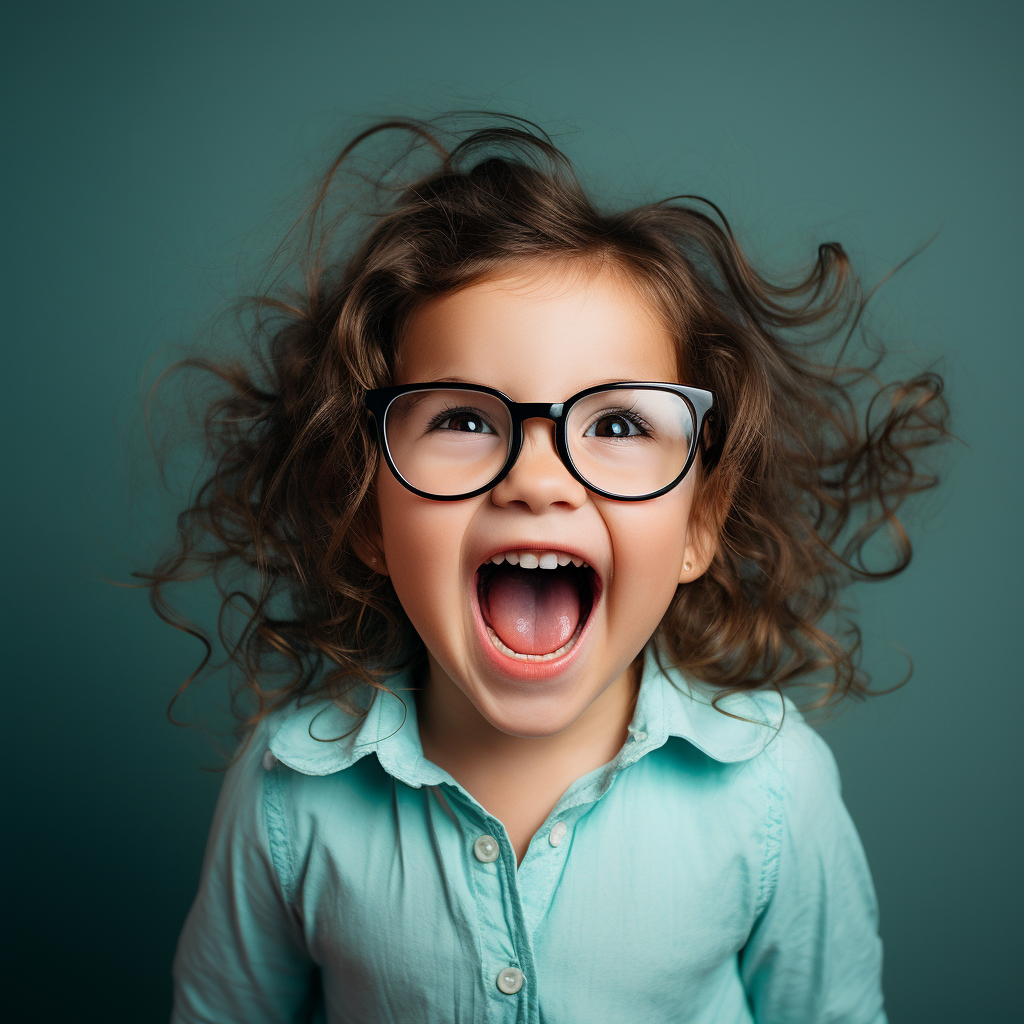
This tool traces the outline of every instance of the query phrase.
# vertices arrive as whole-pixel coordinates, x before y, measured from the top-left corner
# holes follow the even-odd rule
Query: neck
[[[419,730],[425,756],[448,772],[488,810],[502,818],[496,807],[513,793],[533,792],[552,806],[573,781],[613,759],[626,741],[628,724],[632,720],[639,680],[638,665],[632,665],[605,689],[574,722],[560,732],[549,736],[525,737],[511,735],[494,727],[430,656],[430,674],[419,705]]]

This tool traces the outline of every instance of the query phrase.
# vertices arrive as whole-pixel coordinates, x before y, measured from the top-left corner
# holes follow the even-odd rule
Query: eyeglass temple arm
[[[702,455],[702,466],[705,471],[711,470],[718,464],[724,448],[726,433],[725,422],[717,408],[713,407],[705,413],[701,427],[701,435],[699,442]]]

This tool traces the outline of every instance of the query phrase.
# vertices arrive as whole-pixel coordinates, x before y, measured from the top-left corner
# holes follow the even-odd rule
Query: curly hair
[[[213,649],[205,633],[174,610],[164,593],[167,584],[207,573],[218,582],[224,612],[244,604],[244,623],[224,644],[240,673],[232,694],[236,715],[248,726],[292,699],[323,695],[352,710],[357,685],[380,689],[397,661],[425,655],[387,577],[368,570],[355,551],[376,541],[378,516],[373,484],[379,463],[378,445],[362,401],[365,390],[391,384],[402,326],[417,303],[522,263],[546,260],[592,263],[622,272],[657,306],[677,341],[681,381],[714,391],[721,408],[713,468],[702,473],[692,512],[719,540],[712,564],[702,578],[678,588],[656,634],[660,649],[685,672],[725,693],[819,680],[817,705],[871,692],[858,662],[860,635],[852,620],[830,631],[821,627],[849,582],[893,576],[908,565],[912,547],[896,513],[906,498],[938,482],[921,464],[924,451],[949,435],[942,379],[931,372],[890,384],[875,376],[884,351],[867,337],[862,318],[867,298],[840,244],[822,243],[809,272],[788,284],[774,283],[750,264],[718,207],[686,194],[618,212],[601,212],[587,195],[569,161],[542,130],[520,118],[501,117],[446,150],[435,122],[398,119],[378,123],[352,140],[331,165],[304,217],[295,287],[272,286],[244,302],[250,355],[241,359],[190,358],[181,365],[215,374],[219,391],[204,413],[210,473],[178,520],[177,543],[144,578],[158,615],[204,640],[207,656],[179,692],[207,665]],[[360,143],[390,129],[406,133],[405,157],[426,155],[435,165],[410,183],[385,184],[389,170],[369,179],[376,206],[371,225],[346,245],[337,241],[356,215],[353,202],[332,216],[329,204]],[[870,570],[863,556],[872,538],[887,539],[888,563]],[[856,342],[864,354],[858,365],[850,360]]]

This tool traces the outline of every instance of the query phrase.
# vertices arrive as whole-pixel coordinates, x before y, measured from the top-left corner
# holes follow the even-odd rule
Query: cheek
[[[691,497],[690,488],[684,490],[680,487],[659,499],[629,507],[618,507],[615,524],[610,524],[615,552],[616,590],[625,601],[634,602],[640,600],[650,607],[652,616],[659,619],[675,592],[684,558]]]
[[[459,524],[465,512],[456,506],[462,503],[443,503],[421,498],[406,489],[386,469],[378,476],[377,487],[383,548],[389,574],[400,601],[414,623],[422,614],[438,604],[436,598],[442,590],[447,598],[459,589],[460,548],[465,531]]]
[[[382,472],[377,481],[377,487],[383,546],[389,572],[401,598],[402,582],[408,578],[415,578],[428,568],[430,560],[442,537],[423,501],[399,484],[389,472]]]

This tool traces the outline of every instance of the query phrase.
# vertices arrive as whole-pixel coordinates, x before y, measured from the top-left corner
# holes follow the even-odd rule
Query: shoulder
[[[224,775],[216,815],[222,828],[257,837],[272,848],[289,832],[288,822],[297,803],[322,801],[327,789],[339,790],[339,783],[354,781],[351,772],[339,771],[355,762],[350,745],[338,738],[360,723],[337,709],[329,700],[301,705],[289,704],[266,715],[242,737]]]
[[[237,817],[258,808],[262,800],[268,742],[271,725],[265,718],[252,727],[240,740],[225,772],[221,792],[219,811],[231,811]]]
[[[870,915],[874,899],[861,843],[842,798],[839,772],[831,749],[790,700],[776,698],[780,714],[771,737],[747,763],[752,770],[746,778],[757,781],[763,843],[758,906],[761,911],[780,888],[795,908],[804,907],[811,894],[832,893],[851,906],[864,906]],[[752,707],[765,707],[765,697],[752,700]]]
[[[371,833],[368,808],[388,802],[372,799],[371,789],[379,784],[377,758],[365,758],[356,763],[347,758],[343,740],[336,739],[348,725],[329,701],[302,706],[290,705],[268,714],[244,737],[225,776],[214,827],[219,860],[236,864],[265,863],[267,873],[274,876],[286,902],[293,904],[298,897],[311,850],[319,839],[329,839],[336,850],[348,849],[360,834]]]
[[[738,784],[755,785],[763,791],[770,817],[808,817],[841,805],[839,772],[831,750],[791,699],[773,690],[756,690],[732,694],[713,704],[710,695],[697,688],[690,688],[700,714],[690,713],[691,740],[701,750],[735,770],[729,774]]]
[[[777,734],[765,749],[764,755],[781,786],[786,805],[790,813],[800,810],[812,814],[816,809],[840,801],[841,786],[838,768],[831,750],[825,741],[806,721],[796,706],[787,700],[786,712]]]
[[[826,742],[807,721],[793,700],[771,691],[754,691],[731,700],[728,710],[763,724],[757,731],[762,740],[749,760],[785,816],[809,816],[841,802],[841,784],[836,760]]]
[[[787,697],[781,700],[775,735],[764,749],[764,754],[786,778],[798,786],[817,780],[838,783],[838,773],[835,760],[826,742],[808,722],[793,701]],[[765,697],[759,694],[759,701],[763,704]]]
[[[725,765],[754,765],[783,774],[797,784],[802,771],[813,776],[818,769],[834,775],[834,765],[827,747],[807,723],[795,703],[777,690],[766,688],[723,693],[711,685],[693,677],[654,654],[648,656],[638,701],[637,719],[648,733],[664,732],[684,740],[710,758]]]
[[[264,773],[265,811],[268,823],[292,844],[303,848],[320,836],[371,827],[379,816],[387,811],[393,782],[378,758],[379,731],[391,729],[391,722],[380,723],[380,710],[376,702],[366,715],[351,714],[326,699],[300,705],[290,704],[269,716],[265,727],[252,737],[257,749],[253,753]]]
[[[730,762],[756,760],[770,767],[795,788],[807,788],[817,782],[838,785],[838,774],[834,758],[827,744],[809,724],[796,704],[789,697],[770,689],[739,692],[714,701],[714,693],[706,687],[688,681],[689,695],[700,712],[699,717],[690,710],[691,727],[696,727],[696,744],[718,760]]]
[[[772,689],[742,691],[721,695],[713,688],[671,667],[647,674],[641,691],[639,712],[640,724],[657,743],[662,729],[684,743],[672,745],[668,756],[688,762],[685,778],[699,778],[722,797],[733,799],[759,819],[778,820],[789,814],[812,814],[816,806],[839,802],[839,775],[831,752],[791,699]]]
[[[798,709],[787,701],[784,716],[773,738],[753,760],[765,794],[766,851],[769,874],[788,862],[797,873],[808,876],[830,876],[834,885],[838,876],[855,880],[865,891],[869,888],[859,836],[842,799],[840,774],[834,757],[827,743],[806,721]]]

